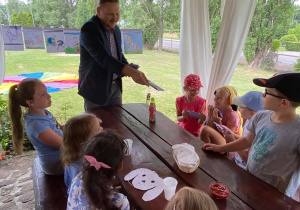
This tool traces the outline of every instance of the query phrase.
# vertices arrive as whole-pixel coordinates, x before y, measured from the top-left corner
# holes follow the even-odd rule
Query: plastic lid
[[[153,96],[151,99],[151,103],[155,103],[155,98]]]

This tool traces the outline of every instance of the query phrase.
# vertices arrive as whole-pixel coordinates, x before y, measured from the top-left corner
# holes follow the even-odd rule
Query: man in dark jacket
[[[133,68],[136,65],[129,65],[122,52],[121,45],[121,35],[119,27],[116,25],[119,19],[119,0],[100,0],[97,9],[97,15],[94,16],[83,25],[81,29],[80,40],[80,57],[78,93],[84,98],[84,106],[86,111],[98,106],[122,104],[122,76],[129,76],[137,83],[143,85],[149,85],[146,77],[143,72]]]

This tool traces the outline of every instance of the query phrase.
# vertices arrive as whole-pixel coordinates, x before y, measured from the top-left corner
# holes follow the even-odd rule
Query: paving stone
[[[33,183],[31,182],[29,183],[28,183],[22,186],[18,192],[17,193],[16,192],[14,196],[17,196],[15,197],[22,195],[31,191],[33,192]]]
[[[28,180],[32,180],[32,177],[28,177],[18,180],[18,183],[22,183],[28,181]]]
[[[0,187],[7,186],[16,182],[16,180],[5,180],[0,182]]]
[[[18,207],[15,202],[8,202],[10,203],[6,203],[2,205],[1,204],[1,209],[6,210],[14,210],[18,209]]]
[[[23,203],[26,203],[30,201],[34,200],[34,195],[33,191],[34,190],[30,191],[27,193],[19,197],[18,200],[19,201]]]
[[[2,196],[1,201],[3,203],[7,203],[13,201],[14,197],[13,195],[7,195],[3,197]]]
[[[19,166],[20,168],[20,170],[25,170],[32,167],[33,163],[33,159],[32,161],[23,163],[23,164]]]
[[[25,151],[23,155],[19,156],[6,155],[4,160],[0,162],[0,210],[31,210],[35,209],[35,203],[33,187],[32,174],[32,168],[31,168],[35,158],[37,158],[36,151]]]
[[[16,166],[17,165],[6,165],[2,167],[1,166],[1,170],[6,171],[12,171],[17,169]]]
[[[5,179],[11,174],[9,172],[3,171],[1,168],[0,175],[0,179]]]
[[[34,210],[35,208],[35,204],[34,200],[27,202],[22,204],[22,210]]]
[[[11,185],[10,186],[2,187],[0,189],[0,196],[4,196],[11,193],[13,188],[15,187]]]
[[[27,173],[27,171],[18,170],[18,171],[13,172],[12,174],[12,178],[18,179],[18,178]]]

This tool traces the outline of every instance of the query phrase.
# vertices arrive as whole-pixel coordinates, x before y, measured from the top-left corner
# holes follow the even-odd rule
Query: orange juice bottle
[[[149,109],[149,122],[155,122],[156,118],[156,109],[155,100],[152,96]]]

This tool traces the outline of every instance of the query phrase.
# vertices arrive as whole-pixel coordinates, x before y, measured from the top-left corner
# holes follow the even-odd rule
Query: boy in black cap
[[[224,145],[205,144],[202,149],[210,150],[222,153],[243,150],[247,148],[251,148],[247,164],[247,170],[256,176],[275,187],[292,198],[300,184],[300,118],[296,113],[296,109],[300,104],[300,73],[288,73],[280,73],[268,79],[253,79],[254,83],[259,86],[265,87],[265,92],[262,94],[263,98],[263,108],[271,111],[263,111],[259,112],[251,118],[248,127],[248,134],[231,143]]]

